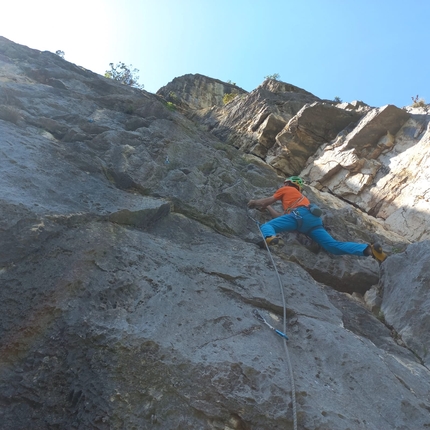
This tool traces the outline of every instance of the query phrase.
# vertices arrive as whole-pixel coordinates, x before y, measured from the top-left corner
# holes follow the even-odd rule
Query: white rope
[[[296,396],[296,392],[293,371],[290,358],[286,340],[284,337],[283,341],[288,367],[289,374],[291,383],[291,393],[293,414],[293,418],[294,430],[297,430],[297,417]],[[287,316],[286,315],[286,302],[284,293],[283,289],[283,285],[273,257],[268,245],[265,240],[264,236],[260,228],[260,223],[253,218],[248,215],[257,225],[264,242],[269,255],[276,274],[278,280],[282,298],[283,306],[283,333],[287,334],[286,333]]]

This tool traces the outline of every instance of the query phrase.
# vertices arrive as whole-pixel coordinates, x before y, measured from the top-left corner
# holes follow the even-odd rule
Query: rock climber
[[[267,209],[274,218],[261,226],[261,231],[268,246],[279,244],[281,240],[276,234],[281,232],[290,231],[297,231],[305,234],[316,242],[327,251],[336,255],[342,255],[344,254],[362,256],[371,256],[381,263],[385,260],[387,256],[383,251],[381,245],[377,243],[373,244],[366,244],[351,242],[340,242],[331,237],[324,227],[321,218],[322,211],[316,205],[312,205],[310,202],[301,192],[304,182],[302,178],[298,176],[292,176],[285,179],[284,185],[275,192],[273,196],[249,201],[247,207],[262,210]],[[283,214],[275,210],[271,205],[277,201],[281,201],[284,212]],[[263,240],[257,244],[262,248],[266,245]]]

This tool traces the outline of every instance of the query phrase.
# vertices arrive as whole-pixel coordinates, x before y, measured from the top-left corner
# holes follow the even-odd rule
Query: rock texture
[[[303,170],[309,157],[314,154],[321,144],[330,141],[335,138],[337,134],[348,126],[355,123],[360,119],[361,115],[356,112],[338,108],[329,104],[315,102],[309,105],[305,105],[288,123],[280,133],[276,137],[276,144],[268,154],[272,155],[267,158],[268,163],[277,169],[288,174],[297,175]]]
[[[300,88],[281,82],[268,80],[250,94],[242,94],[223,107],[216,104],[211,108],[187,115],[201,122],[218,138],[260,158],[276,169],[277,173],[286,176],[302,174],[317,188],[334,194],[373,216],[386,220],[385,225],[391,230],[411,241],[429,239],[428,220],[430,215],[428,173],[430,169],[428,157],[430,117],[426,109],[400,109],[391,105],[373,108],[360,101],[336,104],[330,101],[323,100]],[[179,98],[187,101],[189,92],[194,93],[187,76],[175,79],[175,87],[184,79],[183,91],[178,93]],[[195,85],[200,88],[199,82]]]
[[[229,85],[197,74],[175,79],[176,97],[170,83],[156,95],[121,85],[67,62],[55,54],[33,50],[0,37],[0,286],[0,301],[5,309],[0,315],[0,417],[2,429],[204,429],[245,430],[292,429],[296,417],[299,429],[413,430],[430,427],[430,379],[426,312],[428,289],[426,262],[430,257],[428,241],[419,242],[389,218],[398,210],[413,211],[419,206],[396,207],[387,218],[380,214],[395,207],[402,193],[386,197],[382,207],[354,199],[319,181],[305,188],[306,195],[323,208],[325,225],[340,240],[382,241],[391,254],[381,267],[371,258],[327,255],[302,235],[284,235],[286,244],[269,255],[253,244],[260,237],[256,222],[268,219],[265,214],[245,209],[248,198],[271,195],[283,180],[266,160],[282,148],[302,148],[300,154],[291,150],[293,166],[303,166],[311,178],[306,153],[316,160],[335,142],[355,142],[350,148],[382,166],[357,195],[384,194],[394,183],[381,188],[378,179],[386,154],[379,147],[392,148],[381,136],[367,146],[356,142],[365,118],[376,110],[359,103],[336,105],[289,84],[271,81],[223,106],[219,102]],[[403,148],[401,164],[407,166],[406,155],[417,169],[414,178],[427,178],[429,168],[418,157],[418,146],[427,143],[427,115],[393,109],[399,130],[389,129],[396,152]],[[287,344],[256,317],[256,309],[271,325],[289,335]],[[420,201],[418,184],[409,187],[416,206]],[[314,133],[309,123],[313,116],[317,126]],[[367,164],[356,163],[357,172]]]
[[[204,124],[219,138],[230,143],[234,146],[264,159],[271,148],[275,145],[276,137],[305,104],[321,100],[312,94],[296,86],[268,79],[256,89],[250,93],[235,98],[224,107],[214,107],[204,112],[199,112],[198,120]]]
[[[430,354],[428,348],[430,341],[430,335],[428,330],[430,319],[428,312],[430,304],[430,270],[427,258],[429,253],[430,241],[423,241],[409,246],[404,253],[398,254],[390,258],[384,268],[381,279],[383,299],[381,309],[386,322],[393,327],[404,343],[420,357],[426,366],[430,368]],[[409,266],[408,272],[400,268],[405,264]]]
[[[214,106],[223,106],[223,99],[226,94],[233,94],[240,95],[248,93],[233,83],[227,83],[198,74],[188,74],[174,80],[167,85],[158,90],[156,93],[172,103],[178,104],[180,102],[181,106],[185,106],[190,109],[197,110],[212,108]]]
[[[365,116],[358,126],[348,133],[339,136],[335,141],[320,148],[310,160],[303,173],[309,178],[316,187],[327,190],[356,205],[369,214],[386,220],[385,226],[411,240],[424,240],[430,237],[428,220],[430,215],[429,194],[429,176],[430,167],[428,153],[430,143],[428,127],[430,119],[428,115],[409,114],[405,111],[392,106],[386,106],[379,109],[374,109]]]

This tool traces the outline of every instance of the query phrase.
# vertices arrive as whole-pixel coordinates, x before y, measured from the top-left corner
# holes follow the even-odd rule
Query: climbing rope
[[[273,327],[259,314],[257,310],[253,311],[254,315],[260,320],[262,321],[283,338],[283,343],[290,377],[291,385],[291,394],[292,400],[293,418],[294,430],[297,430],[297,418],[296,395],[295,385],[293,372],[290,358],[286,340],[288,340],[286,333],[287,316],[286,315],[286,302],[281,279],[274,260],[272,254],[261,230],[260,226],[260,222],[252,217],[248,211],[247,216],[256,223],[266,247],[276,274],[278,280],[282,298],[283,308],[283,333]]]

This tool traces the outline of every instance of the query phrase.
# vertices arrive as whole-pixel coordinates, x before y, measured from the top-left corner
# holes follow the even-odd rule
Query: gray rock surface
[[[384,266],[381,278],[382,302],[381,309],[386,322],[393,327],[406,346],[416,353],[427,367],[430,367],[430,355],[429,351],[430,339],[430,316],[428,312],[430,305],[430,274],[429,259],[430,241],[423,241],[408,246],[404,252],[392,256]],[[408,269],[404,270],[405,265]]]
[[[282,181],[275,170],[234,136],[247,121],[256,125],[254,138],[262,145],[275,137],[276,130],[316,97],[289,84],[267,81],[258,89],[220,109],[231,112],[246,101],[250,115],[241,122],[227,116],[210,132],[210,111],[197,113],[179,100],[174,110],[163,97],[116,83],[67,62],[55,54],[33,50],[0,37],[0,286],[0,301],[5,309],[0,315],[0,420],[2,429],[190,429],[257,430],[293,428],[295,404],[299,429],[413,430],[430,427],[430,374],[427,355],[425,265],[430,253],[426,242],[413,244],[375,218],[328,193],[309,185],[304,192],[324,209],[325,226],[339,239],[366,242],[381,240],[392,255],[380,266],[371,258],[334,257],[318,249],[303,236],[285,235],[286,244],[269,255],[252,243],[260,238],[256,222],[267,219],[265,214],[245,209],[248,198],[270,196]],[[359,298],[378,282],[384,318],[376,318]],[[287,351],[283,340],[253,315],[256,309],[275,328],[288,334]],[[394,282],[395,274],[413,286],[414,294]],[[194,89],[197,98],[211,101],[211,96]],[[267,115],[260,109],[264,106],[279,106]],[[277,277],[270,255],[277,266]]]

